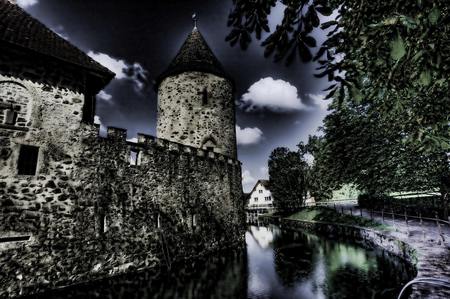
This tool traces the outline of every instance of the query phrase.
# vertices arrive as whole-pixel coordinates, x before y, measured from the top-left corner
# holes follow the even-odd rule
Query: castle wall
[[[4,102],[11,101],[20,106],[21,119],[14,128],[3,125],[0,129],[0,263],[2,267],[0,274],[0,297],[26,294],[49,288],[151,267],[167,267],[178,261],[237,244],[243,244],[244,203],[241,199],[241,170],[239,162],[219,154],[140,134],[137,144],[127,142],[125,130],[109,128],[107,138],[98,137],[98,128],[81,123],[81,114],[84,98],[82,94],[65,89],[52,88],[35,83],[0,76],[0,97]],[[36,176],[17,175],[17,160],[20,144],[39,145],[39,161]],[[130,162],[131,152],[137,153],[137,166]]]
[[[167,78],[160,84],[158,92],[158,113],[157,136],[169,140],[201,148],[214,147],[216,152],[236,158],[235,114],[234,105],[233,88],[231,82],[215,75],[201,72],[184,72]],[[207,103],[203,104],[204,88],[207,93]]]

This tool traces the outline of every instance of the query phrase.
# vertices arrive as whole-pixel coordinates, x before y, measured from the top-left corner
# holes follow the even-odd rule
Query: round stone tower
[[[157,137],[226,155],[236,159],[235,109],[234,100],[234,82],[227,74],[199,31],[196,26],[189,35],[167,70],[160,75],[157,81],[158,103]]]

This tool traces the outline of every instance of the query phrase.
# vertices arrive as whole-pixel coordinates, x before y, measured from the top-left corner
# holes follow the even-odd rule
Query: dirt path
[[[390,214],[384,216],[384,220],[381,214],[377,213],[371,213],[364,209],[360,210],[356,205],[348,204],[344,205],[336,205],[336,210],[343,211],[346,215],[351,213],[356,216],[361,216],[369,219],[371,218],[378,222],[383,223],[392,227],[392,231],[387,233],[411,245],[418,252],[418,263],[417,265],[418,273],[417,277],[436,278],[444,279],[450,282],[450,226],[442,224],[438,227],[435,221],[429,221],[425,220],[421,222],[417,219],[409,219],[407,225],[404,217],[395,216],[394,220]],[[414,291],[410,298],[418,299],[429,298],[450,298],[450,289],[433,286],[429,284],[416,284],[412,287]]]

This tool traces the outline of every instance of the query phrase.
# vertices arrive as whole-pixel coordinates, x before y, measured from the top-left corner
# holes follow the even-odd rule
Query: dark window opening
[[[204,88],[202,92],[202,105],[204,105],[204,106],[208,104],[208,93],[207,88]]]
[[[96,105],[96,100],[95,96],[87,95],[85,97],[85,101],[83,106],[82,117],[82,122],[90,124],[93,124],[94,122],[95,111]]]
[[[8,237],[0,237],[0,243],[14,242],[23,241],[28,241],[30,238],[30,236],[12,236]]]
[[[35,175],[37,166],[39,151],[39,147],[27,145],[21,145],[20,150],[18,162],[18,174],[21,175]]]
[[[206,150],[209,151],[213,152],[214,151],[214,147],[206,147]]]
[[[6,109],[5,112],[5,119],[4,123],[10,125],[15,125],[17,118],[17,112],[12,109]]]

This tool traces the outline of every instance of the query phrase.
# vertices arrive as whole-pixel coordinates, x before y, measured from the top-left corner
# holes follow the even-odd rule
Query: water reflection
[[[400,286],[410,280],[414,271],[398,260],[384,256],[381,251],[368,251],[357,246],[341,242],[329,240],[306,233],[282,231],[275,226],[267,227],[251,227],[246,237],[247,243],[249,277],[248,282],[248,298],[372,298],[395,298],[400,290]],[[261,246],[260,236],[265,240],[273,240],[270,246]]]
[[[283,231],[276,226],[251,226],[246,233],[246,251],[217,255],[194,265],[180,267],[165,276],[149,272],[119,277],[31,297],[33,298],[106,298],[128,299],[139,298],[243,298],[295,298],[299,299],[344,298],[396,298],[401,284],[409,280],[411,272],[403,263],[398,260],[385,257],[380,252],[368,251],[346,243],[328,240],[311,234],[295,232]]]

